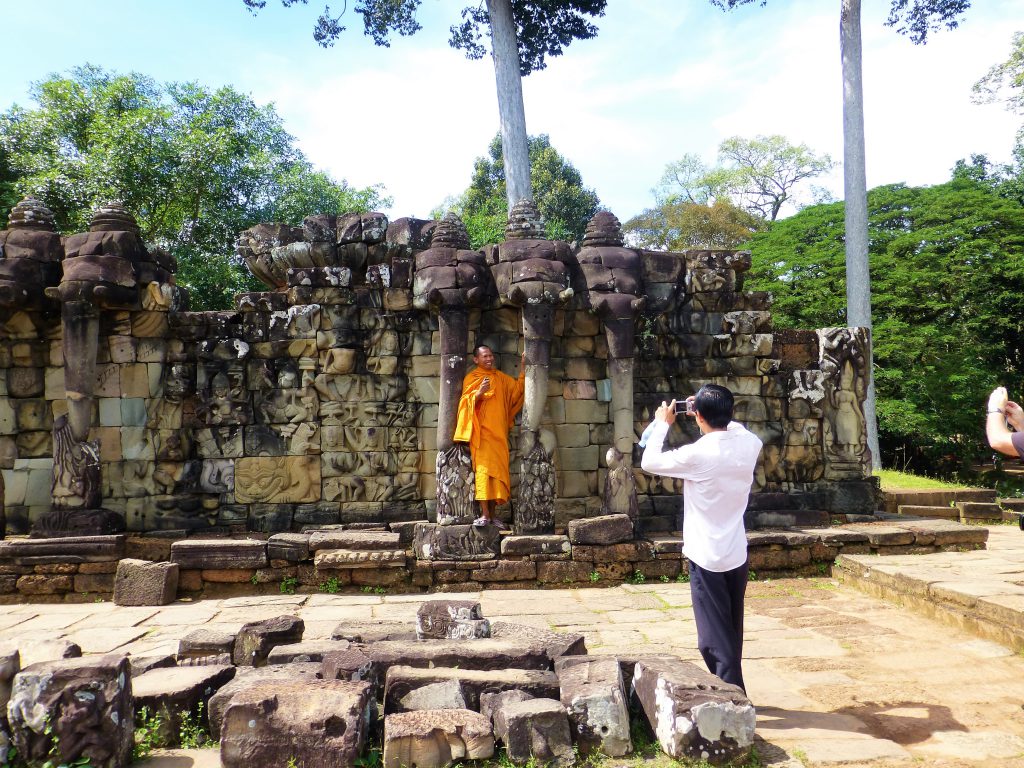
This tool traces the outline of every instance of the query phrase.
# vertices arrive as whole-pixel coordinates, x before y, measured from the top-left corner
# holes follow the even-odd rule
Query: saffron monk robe
[[[481,507],[481,517],[474,521],[474,525],[483,526],[493,523],[494,507],[509,502],[510,486],[508,434],[516,416],[523,407],[525,386],[525,353],[521,361],[518,379],[514,379],[495,368],[495,356],[493,350],[484,344],[474,348],[472,359],[477,367],[465,376],[454,437],[455,442],[469,443],[475,475],[475,497]]]

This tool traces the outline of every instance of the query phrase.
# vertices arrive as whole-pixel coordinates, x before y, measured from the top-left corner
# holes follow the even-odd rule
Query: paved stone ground
[[[1024,768],[1024,658],[1007,648],[824,577],[753,582],[748,589],[745,659],[748,693],[758,709],[759,752],[764,764],[792,768],[841,764],[877,768],[996,766]],[[176,651],[178,638],[196,627],[235,629],[244,622],[294,612],[306,621],[306,638],[328,638],[334,626],[345,619],[390,618],[413,620],[422,595],[323,595],[317,594],[182,602],[162,608],[120,608],[111,604],[6,606],[0,617],[0,639],[66,637],[79,643],[88,654],[125,650],[137,655]],[[603,589],[488,591],[457,596],[481,600],[487,617],[585,633],[591,652],[669,652],[698,661],[688,584],[657,582]],[[1005,582],[1008,592],[1024,591],[1024,532],[996,525],[987,552],[928,555],[898,558],[908,579],[942,565],[945,581],[971,583],[972,574]],[[219,765],[215,750],[177,752],[147,763],[150,768],[196,768]],[[868,563],[893,568],[897,558],[869,557]]]

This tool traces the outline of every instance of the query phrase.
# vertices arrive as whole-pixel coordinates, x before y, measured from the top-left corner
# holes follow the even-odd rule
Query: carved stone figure
[[[55,422],[54,431],[54,472],[52,490],[53,506],[58,509],[95,509],[100,507],[101,497],[99,446],[98,442],[76,441],[66,416],[61,415]]]
[[[863,467],[870,464],[870,454],[867,448],[866,424],[861,404],[866,397],[867,385],[867,330],[860,328],[828,328],[817,330],[820,347],[819,366],[824,376],[825,407],[823,440],[826,460],[831,474],[838,478],[863,475]]]
[[[53,213],[37,199],[29,197],[20,202],[11,210],[7,230],[0,231],[0,306],[24,309],[42,309],[48,304],[44,289],[56,287],[60,281],[60,263],[64,255],[60,236],[56,233]]]
[[[613,445],[606,453],[606,462],[608,469],[605,481],[602,514],[627,514],[633,522],[635,527],[639,517],[639,510],[635,480],[632,468],[621,452]]]

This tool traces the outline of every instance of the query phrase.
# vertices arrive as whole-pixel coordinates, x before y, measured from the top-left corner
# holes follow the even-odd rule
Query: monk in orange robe
[[[510,495],[510,484],[508,434],[516,416],[523,407],[525,386],[525,356],[521,364],[517,381],[495,368],[495,355],[488,345],[480,345],[474,350],[473,361],[477,367],[465,376],[454,437],[455,442],[469,443],[475,475],[475,497],[480,504],[482,516],[473,523],[481,526],[493,523],[494,506],[507,503]]]

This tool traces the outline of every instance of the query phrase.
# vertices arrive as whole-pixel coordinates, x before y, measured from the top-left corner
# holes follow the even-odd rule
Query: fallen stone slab
[[[380,679],[371,660],[361,649],[353,647],[343,650],[335,650],[325,653],[321,662],[319,675],[322,679],[333,680],[365,681],[370,682],[374,685],[375,689],[379,688]]]
[[[0,541],[0,562],[12,562],[16,564],[43,564],[47,562],[79,563],[86,562],[105,562],[118,560],[124,555],[125,537],[122,533],[117,535],[84,536],[32,539],[9,539]]]
[[[570,655],[587,655],[587,649],[584,635],[576,633],[561,633],[527,625],[501,621],[491,622],[491,639],[543,646],[548,657],[553,662],[558,657]]]
[[[380,619],[382,620],[352,621],[344,621],[338,624],[332,632],[332,640],[348,640],[361,643],[370,643],[393,640],[398,641],[417,640],[415,626],[409,622],[396,620]]]
[[[248,667],[238,667],[234,678],[224,685],[210,697],[207,709],[207,716],[211,737],[215,741],[219,741],[224,711],[233,696],[240,691],[263,682],[280,680],[296,682],[319,680],[320,664],[313,662],[308,663],[296,662],[288,665],[277,665],[258,668]]]
[[[464,600],[428,600],[421,604],[417,611],[416,631],[418,639],[466,639],[490,637],[490,622],[483,618],[480,602]]]
[[[566,709],[580,752],[585,755],[597,751],[612,757],[620,757],[631,753],[633,748],[630,735],[630,726],[627,702],[620,666],[614,657],[586,658],[556,659],[555,670],[560,686],[560,701]]]
[[[0,725],[6,722],[6,709],[10,696],[14,677],[20,670],[20,653],[15,649],[0,650]]]
[[[235,676],[235,667],[228,665],[219,666],[171,667],[153,669],[132,680],[132,695],[136,712],[141,712],[144,708],[152,715],[160,716],[158,735],[161,742],[169,747],[180,747],[180,732],[183,716],[187,713],[196,722],[201,721],[203,711],[208,711],[210,697]]]
[[[178,666],[186,667],[201,667],[216,666],[233,665],[232,653],[218,653],[206,656],[193,656],[183,657],[178,659]]]
[[[419,668],[404,666],[393,666],[388,669],[385,680],[384,701],[385,714],[402,710],[401,701],[413,690],[431,684],[453,680],[460,681],[469,710],[479,711],[480,694],[518,689],[538,698],[558,697],[559,681],[555,674],[548,671],[515,669],[495,670],[473,670],[457,668]]]
[[[407,666],[420,668],[439,667],[454,667],[477,670],[498,670],[511,668],[541,670],[551,670],[551,665],[547,651],[542,645],[491,639],[482,639],[467,641],[450,640],[392,641],[380,641],[363,645],[363,651],[372,661],[379,677],[383,679],[387,669],[393,666]]]
[[[119,561],[114,581],[113,600],[115,604],[122,606],[158,606],[173,603],[177,595],[179,568],[178,563],[164,562],[157,563],[136,559],[127,558]]]
[[[298,765],[304,768],[332,768],[356,765],[363,751],[374,707],[369,684],[334,680],[290,681],[281,680],[261,683],[238,692],[233,696],[224,712],[220,736],[221,763],[224,768],[252,768],[256,766],[273,766]]]
[[[498,526],[451,525],[445,526],[421,522],[416,525],[413,536],[412,548],[416,559],[430,561],[480,561],[497,559],[500,549],[500,531]]]
[[[978,526],[966,526],[959,523],[945,520],[917,520],[913,521],[901,521],[900,526],[914,533],[916,545],[948,546],[958,544],[982,544],[988,541],[988,532],[986,528]]]
[[[398,700],[396,711],[404,712],[411,711],[452,709],[467,710],[466,696],[461,681],[457,679],[450,679],[413,689]]]
[[[745,761],[751,752],[754,738],[756,715],[754,707],[738,687],[724,682],[693,664],[685,661],[641,661],[636,664],[632,686],[634,700],[642,709],[663,751],[675,759],[703,760],[715,765]]]
[[[233,650],[233,660],[236,666],[264,666],[271,649],[276,646],[301,642],[304,629],[304,621],[296,616],[284,615],[261,621],[247,623],[238,631]]]
[[[912,544],[914,540],[914,533],[901,526],[897,526],[880,523],[859,523],[850,526],[849,528],[865,535],[872,546],[902,546]]]
[[[534,697],[524,691],[515,689],[491,693],[482,693],[480,696],[480,713],[490,720],[494,725],[494,716],[497,710],[506,705],[534,699]],[[496,730],[495,734],[496,738],[500,737]]]
[[[128,658],[131,672],[133,679],[152,669],[171,667],[178,665],[174,654],[159,654],[161,655],[141,656],[129,656]]]
[[[553,763],[561,765],[570,765],[576,762],[566,710],[558,700],[541,698],[505,704],[497,709],[494,716],[495,736],[504,743],[508,757],[514,763],[524,764],[533,760],[542,765]]]
[[[310,534],[296,533],[278,533],[270,536],[267,543],[267,555],[269,560],[283,560],[289,562],[301,562],[310,558]]]
[[[572,520],[568,524],[568,537],[572,545],[608,545],[626,542],[634,539],[634,532],[632,520],[625,514],[615,514]]]
[[[958,501],[954,503],[959,510],[961,520],[1000,522],[1002,518],[1002,508],[996,503],[975,502],[967,501]]]
[[[677,661],[680,657],[670,654],[620,654],[610,655],[598,654],[596,655],[566,656],[557,660],[556,669],[564,669],[569,665],[592,662],[596,660],[611,659],[618,663],[622,677],[624,690],[629,698],[629,691],[635,668],[636,663],[641,660],[656,661]]]
[[[960,510],[956,507],[942,506],[906,505],[900,504],[897,509],[897,514],[901,516],[906,516],[930,518],[937,518],[953,520],[959,520],[960,516]]]
[[[494,738],[490,722],[479,713],[466,710],[435,710],[391,714],[385,717],[383,760],[383,768],[442,768],[464,760],[488,759],[494,755]]]
[[[122,768],[131,764],[134,741],[134,715],[130,669],[126,656],[91,656],[38,663],[19,672],[14,678],[8,712],[11,737],[20,761],[35,765],[48,761],[70,764],[85,759],[96,768]]]
[[[191,657],[201,657],[225,653],[233,654],[237,633],[226,632],[204,629],[197,629],[180,638],[177,653],[179,659]]]
[[[20,668],[23,669],[37,663],[82,657],[82,650],[78,644],[65,639],[53,639],[55,640],[21,638],[17,640],[11,640],[0,642],[0,653],[5,655],[14,652],[18,653]]]
[[[171,546],[171,561],[177,563],[181,569],[243,569],[264,568],[268,566],[267,553],[267,542],[248,539],[241,540],[221,539],[188,539],[173,542]]]
[[[347,550],[366,551],[389,550],[404,550],[400,534],[382,530],[345,530],[316,531],[310,535],[309,546],[310,550],[316,552],[323,550]]]
[[[520,535],[506,537],[501,540],[500,549],[502,557],[524,557],[532,555],[559,555],[571,553],[570,537],[562,535]]]
[[[369,568],[406,567],[406,556],[403,550],[380,550],[376,551],[362,550],[325,549],[315,552],[314,563],[318,570]]]
[[[267,657],[267,665],[296,663],[297,662],[321,662],[326,654],[336,651],[344,651],[350,647],[350,642],[342,640],[307,640],[298,643],[279,645],[272,648]]]

